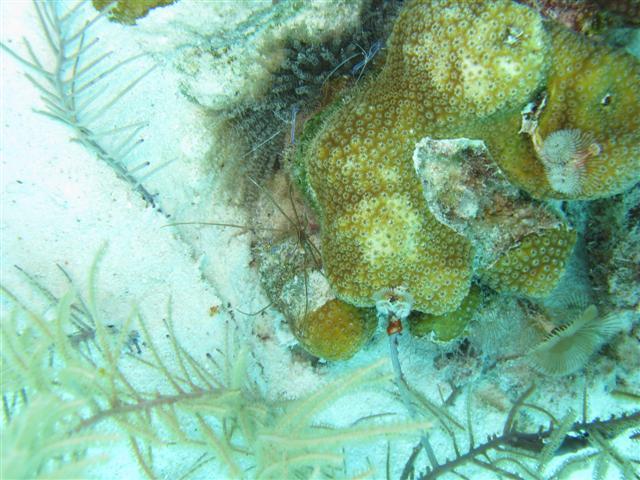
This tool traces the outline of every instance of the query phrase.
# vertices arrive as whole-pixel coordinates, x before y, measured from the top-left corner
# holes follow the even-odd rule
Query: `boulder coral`
[[[440,316],[456,311],[467,296],[473,275],[500,293],[544,297],[557,285],[578,236],[561,214],[543,203],[551,199],[592,199],[614,195],[632,186],[640,177],[640,67],[634,57],[595,42],[542,18],[535,10],[509,0],[484,1],[414,0],[405,3],[386,45],[384,62],[379,72],[327,107],[305,133],[293,173],[319,215],[323,264],[328,281],[339,299],[359,307],[373,307],[375,291],[403,286],[414,299],[414,311]],[[460,145],[464,140],[472,157],[482,158],[467,169]],[[472,179],[474,171],[500,172],[493,180]],[[440,174],[434,177],[433,165],[438,166]],[[482,193],[495,196],[481,200]]]
[[[535,93],[544,87],[550,63],[551,38],[539,15],[529,8],[506,0],[494,2],[459,2],[443,1],[409,1],[400,13],[388,42],[385,63],[380,73],[363,86],[329,116],[305,149],[304,171],[305,190],[310,191],[321,221],[323,262],[330,282],[338,297],[357,306],[372,306],[374,292],[403,285],[415,299],[415,310],[439,315],[456,309],[468,293],[472,275],[472,242],[436,219],[427,207],[421,183],[412,165],[412,156],[416,143],[426,135],[436,138],[453,138],[460,136],[482,139],[480,121],[489,129],[492,120],[501,118],[504,111],[519,113]],[[520,124],[509,135],[513,141],[528,145],[529,139],[518,133]]]

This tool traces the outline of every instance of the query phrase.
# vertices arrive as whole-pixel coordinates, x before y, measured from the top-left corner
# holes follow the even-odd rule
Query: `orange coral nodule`
[[[327,360],[344,360],[351,357],[369,340],[377,325],[377,319],[372,309],[361,309],[337,299],[327,301],[324,305],[310,313],[296,323],[294,333],[301,344],[309,353]]]
[[[93,5],[96,9],[101,11],[107,8],[111,9],[109,15],[112,20],[125,24],[134,25],[136,20],[145,17],[153,8],[168,6],[178,0],[118,0],[115,2],[112,0],[93,0]]]

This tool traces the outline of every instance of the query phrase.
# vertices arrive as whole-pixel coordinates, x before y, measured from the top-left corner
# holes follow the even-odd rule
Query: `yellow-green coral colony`
[[[624,191],[640,180],[640,63],[629,54],[593,42],[558,25],[549,24],[547,29],[551,42],[549,71],[543,85],[545,96],[535,131],[530,135],[514,136],[513,131],[522,123],[516,111],[507,113],[483,137],[503,171],[517,185],[538,198],[594,199],[610,196]]]
[[[294,325],[294,332],[297,338],[307,351],[319,357],[329,360],[342,360],[352,357],[371,337],[377,324],[376,312],[371,309],[361,309],[337,299],[332,299],[319,308],[307,314]]]
[[[428,209],[422,186],[411,159],[416,145],[421,139],[478,139],[485,143],[493,160],[511,183],[538,199],[591,199],[619,193],[640,179],[640,65],[630,56],[596,44],[555,24],[544,22],[538,14],[527,7],[508,0],[485,1],[415,0],[406,2],[387,41],[385,62],[380,72],[342,100],[336,101],[307,135],[294,172],[318,212],[321,225],[323,266],[335,294],[343,301],[359,307],[373,307],[376,291],[403,286],[414,299],[414,310],[446,319],[467,298],[473,275],[500,292],[543,297],[557,285],[577,236],[560,218],[555,226],[529,226],[531,233],[514,239],[491,264],[473,272],[474,242],[440,222]]]

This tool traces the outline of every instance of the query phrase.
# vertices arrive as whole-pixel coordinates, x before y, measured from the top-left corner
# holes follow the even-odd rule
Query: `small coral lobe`
[[[409,317],[409,328],[411,333],[417,337],[421,337],[431,334],[431,339],[438,342],[448,342],[457,338],[464,334],[467,325],[472,318],[482,302],[482,294],[480,288],[473,284],[467,296],[456,310],[442,315],[435,315],[418,312],[413,312]]]
[[[519,294],[535,297],[544,297],[556,286],[564,271],[566,262],[574,247],[577,235],[575,231],[561,227],[554,229],[548,229],[541,232],[528,235],[497,259],[495,263],[481,273],[482,280],[491,287],[501,292]]]
[[[584,182],[580,194],[574,197],[590,199],[604,197],[624,191],[638,181],[640,169],[640,63],[629,54],[596,44],[559,26],[551,26],[554,48],[553,66],[547,86],[549,97],[548,106],[542,113],[540,121],[540,132],[545,136],[562,129],[578,129],[594,138],[602,151],[588,157],[584,164]]]
[[[361,309],[337,299],[333,299],[327,302],[319,308],[309,313],[295,324],[294,333],[302,345],[309,353],[327,360],[344,360],[354,356],[371,337],[377,325],[377,319],[373,309]]]

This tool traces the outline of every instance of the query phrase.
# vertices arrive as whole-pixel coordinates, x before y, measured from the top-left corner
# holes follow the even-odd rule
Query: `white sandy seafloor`
[[[233,140],[217,134],[216,111],[232,104],[235,96],[258,96],[263,74],[251,55],[259,55],[251,42],[261,42],[260,32],[233,40],[239,49],[218,64],[201,62],[190,53],[206,35],[226,37],[252,13],[268,10],[270,2],[218,2],[214,5],[184,0],[173,6],[153,11],[135,29],[104,21],[95,27],[102,47],[122,59],[146,51],[152,54],[138,61],[141,70],[156,62],[159,66],[117,105],[109,120],[114,126],[143,119],[150,124],[141,134],[144,140],[130,162],[149,160],[155,165],[173,161],[144,183],[150,191],[160,193],[159,200],[169,219],[150,207],[93,154],[70,140],[70,129],[32,111],[42,105],[37,91],[23,76],[23,66],[1,52],[1,224],[1,282],[28,299],[34,297],[14,265],[22,267],[58,295],[68,287],[56,264],[73,274],[79,286],[85,286],[89,267],[103,243],[108,245],[98,275],[98,301],[103,317],[119,323],[136,303],[166,356],[172,355],[164,338],[167,303],[172,302],[176,333],[185,348],[197,359],[221,346],[227,321],[237,328],[240,342],[251,351],[251,376],[269,399],[296,398],[332,379],[387,356],[387,335],[381,330],[364,350],[347,362],[314,365],[291,356],[292,338],[280,314],[272,309],[254,317],[240,312],[256,312],[270,303],[260,289],[256,268],[251,266],[250,235],[235,230],[210,227],[166,227],[173,221],[210,221],[242,224],[248,221],[240,199],[229,190],[230,178],[222,166],[234,162]],[[451,391],[448,380],[472,383],[476,393],[472,420],[478,440],[499,429],[506,414],[495,405],[508,405],[514,393],[535,380],[539,387],[532,402],[551,408],[560,418],[569,408],[580,411],[583,379],[546,380],[519,361],[504,362],[481,375],[476,359],[458,359],[450,364],[442,361],[443,347],[403,335],[399,354],[408,382],[436,402]],[[394,388],[390,383],[384,392],[365,391],[343,399],[318,421],[346,426],[363,416],[392,412],[397,420],[406,417],[406,410],[390,393]],[[38,53],[46,50],[31,3],[17,0],[0,2],[3,42],[20,51],[20,37],[28,37]],[[275,42],[304,25],[308,36],[327,34],[334,24],[329,15],[340,15],[343,23],[356,20],[358,8],[338,12],[312,1],[299,17],[286,21],[274,35]],[[616,365],[604,359],[589,380],[590,416],[609,415],[631,407],[608,395],[615,385]],[[385,478],[386,439],[347,450],[346,477],[352,477],[374,465],[373,478]],[[125,443],[108,450],[109,459],[92,472],[93,478],[144,478]],[[392,478],[397,478],[418,437],[391,440]],[[165,449],[158,463],[162,478],[171,478],[191,460],[180,451]],[[445,436],[436,432],[431,437],[436,454],[452,455]],[[451,412],[464,420],[466,391],[462,393]],[[627,376],[638,389],[638,361]],[[225,478],[224,470],[208,470],[206,478]],[[622,440],[614,444],[627,454],[633,447]],[[139,385],[153,384],[153,379],[139,378]],[[588,478],[588,472],[577,471],[574,478]],[[618,478],[615,468],[609,468],[609,478]],[[480,471],[472,478],[484,478]]]

